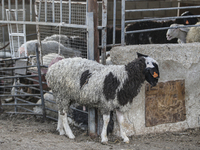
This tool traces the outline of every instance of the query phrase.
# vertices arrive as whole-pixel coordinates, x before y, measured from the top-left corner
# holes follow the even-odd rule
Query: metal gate
[[[43,64],[44,56],[48,53],[46,49],[44,49],[44,45],[49,42],[49,38],[55,40],[54,45],[56,42],[57,50],[49,48],[51,53],[64,54],[65,57],[70,57],[65,50],[70,49],[81,52],[81,56],[90,59],[94,59],[94,42],[90,42],[94,40],[93,13],[87,12],[87,2],[77,2],[57,0],[36,0],[34,4],[32,0],[28,3],[24,0],[19,2],[16,0],[14,4],[11,0],[6,1],[2,0],[2,18],[0,23],[7,25],[4,29],[4,34],[6,32],[8,27],[9,34],[10,48],[12,51],[11,55],[5,55],[6,59],[2,58],[1,60],[1,70],[0,68],[1,75],[0,79],[1,83],[0,87],[1,95],[0,94],[1,101],[14,99],[14,102],[10,103],[3,103],[2,107],[13,106],[15,110],[7,112],[8,113],[41,115],[56,120],[58,119],[45,115],[46,110],[52,111],[56,113],[58,111],[45,107],[45,101],[52,103],[56,101],[44,100],[43,95],[45,93],[53,94],[48,91],[45,81],[42,81],[44,76],[44,70],[48,67]],[[33,40],[26,42],[26,31],[19,33],[18,27],[22,25],[25,26],[34,26],[37,31],[37,39]],[[24,20],[20,20],[20,11],[24,12],[27,5],[30,9],[30,11],[26,11],[27,16],[22,17],[27,19]],[[19,51],[23,44],[25,45],[25,55],[23,57],[19,55],[14,54]],[[39,106],[43,108],[42,114],[35,113],[32,108],[34,106]],[[41,99],[43,103],[39,104],[30,101],[31,98]],[[36,51],[35,40],[36,40],[39,45],[39,55]],[[27,88],[30,90],[34,91],[34,94],[26,91],[22,90],[22,88]],[[24,38],[25,40],[19,40],[19,37],[22,37],[22,33],[25,34]],[[34,55],[30,51],[30,46],[34,47],[33,51]],[[28,61],[35,59],[37,63],[32,63]],[[12,26],[17,27],[14,34]],[[5,54],[7,54],[8,50],[4,49]],[[63,32],[66,36],[61,36]],[[26,80],[25,83],[20,79]],[[4,17],[6,13],[8,17]],[[5,43],[6,40],[0,42]],[[15,35],[16,40],[13,39]],[[31,85],[30,82],[34,82]],[[38,57],[36,57],[37,53]],[[27,46],[27,53],[26,51]]]

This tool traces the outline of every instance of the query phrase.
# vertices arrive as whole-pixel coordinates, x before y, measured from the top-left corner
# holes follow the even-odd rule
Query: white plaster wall
[[[126,125],[126,131],[128,136],[135,134],[137,135],[142,134],[154,133],[170,131],[177,131],[186,129],[191,128],[200,127],[200,44],[196,43],[190,43],[188,44],[165,44],[159,45],[155,44],[147,45],[136,45],[120,47],[114,47],[111,51],[111,60],[113,64],[125,64],[131,61],[137,57],[136,51],[137,52],[147,55],[157,60],[159,64],[160,76],[159,82],[164,82],[183,79],[185,80],[185,88],[186,116],[186,120],[181,122],[163,124],[151,127],[145,127],[145,89],[143,84],[140,92],[133,102],[131,110],[125,114]],[[115,123],[114,134],[119,135],[119,128],[117,123]]]

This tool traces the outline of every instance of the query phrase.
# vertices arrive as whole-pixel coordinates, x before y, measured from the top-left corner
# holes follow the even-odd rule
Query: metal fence
[[[60,46],[70,48],[73,50],[81,51],[81,56],[86,58],[93,54],[93,43],[89,44],[87,43],[87,39],[93,39],[93,28],[90,24],[92,15],[86,12],[87,4],[86,2],[76,2],[57,0],[36,0],[34,4],[32,0],[28,2],[15,0],[14,3],[10,0],[6,1],[2,0],[2,14],[0,23],[5,26],[2,30],[1,42],[3,46],[2,47],[6,45],[8,39],[10,44],[7,49],[3,48],[2,51],[0,75],[0,88],[1,96],[0,94],[1,101],[15,100],[13,103],[3,103],[2,107],[10,106],[14,106],[14,111],[10,111],[7,113],[33,114],[38,115],[43,115],[45,119],[45,110],[49,110],[56,113],[58,111],[45,107],[44,103],[47,101],[54,104],[56,102],[46,99],[44,102],[43,94],[48,93],[53,94],[47,90],[45,80],[42,81],[44,74],[42,69],[46,67],[39,63],[43,60],[42,52],[45,51],[42,47],[42,43],[44,39],[53,35],[60,35],[63,33],[68,37],[63,42],[61,38],[54,39],[59,43],[57,49],[52,49],[52,52],[59,53]],[[34,25],[37,30],[37,40],[39,44],[39,54],[35,65],[31,65],[28,61],[31,59],[36,58],[36,56],[30,56],[26,51],[24,57],[16,54],[22,44],[26,43],[26,36],[24,36],[20,33],[26,34],[26,30],[22,30],[29,25]],[[43,108],[43,112],[40,114],[36,114],[33,110],[33,106],[39,106]],[[41,99],[42,99],[42,104],[36,104],[35,101]],[[27,3],[29,4],[29,11],[25,10]],[[46,117],[56,120],[58,119],[50,116]],[[5,38],[9,32],[9,37]],[[90,51],[88,51],[88,47],[90,47]],[[23,40],[19,39],[23,37]],[[32,93],[29,93],[31,89]]]

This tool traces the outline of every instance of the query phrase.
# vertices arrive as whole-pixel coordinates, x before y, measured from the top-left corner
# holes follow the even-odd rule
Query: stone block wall
[[[127,134],[130,135],[137,134],[135,135],[143,134],[163,132],[170,131],[176,131],[183,130],[189,128],[193,128],[200,127],[200,44],[196,43],[190,43],[186,44],[166,44],[158,45],[154,44],[148,45],[142,45],[124,46],[114,47],[111,51],[111,60],[113,64],[119,65],[126,64],[137,57],[136,51],[137,52],[150,56],[159,62],[160,78],[157,86],[151,88],[147,82],[144,83],[138,96],[133,100],[132,109],[125,114],[126,121],[125,125]],[[118,125],[116,121],[115,125],[114,134],[119,135]]]

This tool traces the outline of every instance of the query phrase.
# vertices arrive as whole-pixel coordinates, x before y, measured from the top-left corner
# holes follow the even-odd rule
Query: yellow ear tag
[[[186,24],[189,24],[189,22],[190,21],[186,20]]]
[[[155,71],[153,75],[154,78],[158,77],[158,75]]]

